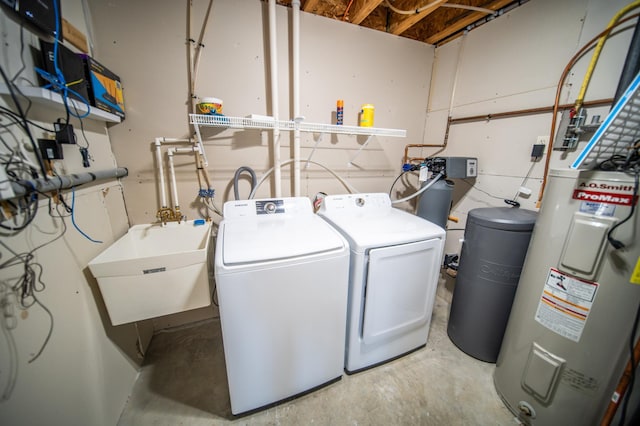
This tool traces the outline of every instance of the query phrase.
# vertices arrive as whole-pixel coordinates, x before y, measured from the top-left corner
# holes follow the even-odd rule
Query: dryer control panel
[[[310,199],[303,197],[287,197],[289,198],[269,199],[239,200],[226,202],[223,209],[224,219],[247,217],[267,217],[275,215],[280,217],[285,216],[294,216],[309,215],[313,214]]]
[[[365,194],[356,194],[336,195],[326,196],[321,207],[321,212],[325,212],[358,213],[364,211],[386,211],[392,208],[389,196],[385,193],[367,193]]]

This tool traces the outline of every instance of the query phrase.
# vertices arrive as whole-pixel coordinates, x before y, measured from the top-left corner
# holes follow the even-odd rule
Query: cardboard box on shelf
[[[84,60],[86,77],[89,83],[89,95],[91,104],[95,107],[116,115],[124,119],[125,115],[124,101],[122,85],[119,77],[88,55],[80,55]]]

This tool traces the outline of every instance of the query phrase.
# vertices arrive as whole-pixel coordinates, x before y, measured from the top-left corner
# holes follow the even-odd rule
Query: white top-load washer
[[[344,362],[349,260],[348,242],[333,228],[312,212],[310,200],[306,198],[283,198],[279,199],[230,201],[224,204],[224,218],[219,227],[215,256],[215,273],[232,413],[237,414],[261,408],[332,382],[342,377]]]
[[[351,250],[348,317],[347,322],[347,350],[345,354],[345,370],[350,373],[377,365],[416,350],[426,345],[444,247],[445,235],[444,229],[422,218],[392,207],[389,195],[382,193],[338,195],[325,197],[319,212],[326,220],[343,233],[349,242]]]

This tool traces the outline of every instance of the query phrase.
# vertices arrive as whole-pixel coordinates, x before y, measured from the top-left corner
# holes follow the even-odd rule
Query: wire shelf
[[[61,110],[65,110],[64,102],[60,94],[41,87],[25,86],[19,86],[20,92],[25,96],[35,102]],[[119,123],[123,120],[119,116],[107,112],[95,107],[89,107],[90,118],[107,122]],[[87,113],[87,106],[83,103],[72,98],[68,98],[69,107],[74,108],[80,113]],[[5,84],[0,84],[0,95],[10,95],[9,87]]]
[[[610,158],[615,155],[627,156],[631,147],[640,140],[640,86],[640,72],[619,100],[583,150],[572,164],[571,169],[593,169],[601,162]]]
[[[278,129],[284,131],[290,131],[299,130],[303,132],[338,134],[398,137],[406,137],[406,130],[398,129],[390,129],[369,127],[334,125],[310,123],[302,121],[286,120],[275,120],[271,117],[236,117],[217,115],[189,114],[191,124],[199,126],[224,127],[232,129],[253,129],[272,130],[276,128],[276,123]]]

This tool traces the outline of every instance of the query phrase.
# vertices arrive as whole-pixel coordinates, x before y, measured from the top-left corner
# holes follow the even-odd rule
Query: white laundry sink
[[[157,224],[144,224],[131,227],[127,233],[89,263],[89,268],[97,280],[113,326],[207,306],[211,303],[207,258],[210,238],[210,223],[195,224],[193,220],[181,223],[171,222],[164,226]]]

